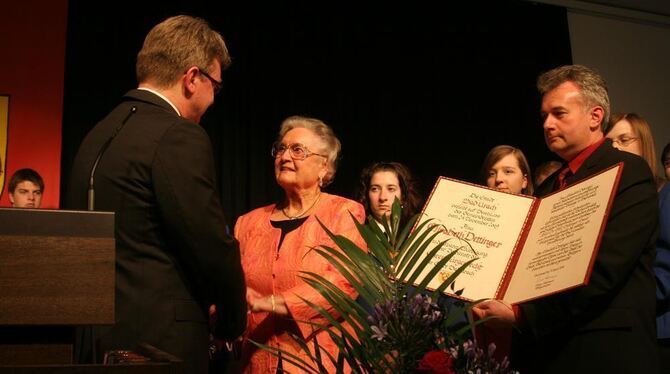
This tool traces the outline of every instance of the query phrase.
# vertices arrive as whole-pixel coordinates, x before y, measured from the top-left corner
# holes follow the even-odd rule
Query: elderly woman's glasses
[[[640,138],[636,137],[624,136],[619,136],[621,137],[613,138],[612,141],[615,144],[619,144],[620,146],[624,146],[624,147],[629,145]]]
[[[287,145],[277,142],[273,144],[271,151],[271,155],[275,158],[280,157],[288,150],[291,157],[296,160],[303,160],[313,155],[319,156],[328,158],[327,156],[309,151],[303,144],[297,143]]]

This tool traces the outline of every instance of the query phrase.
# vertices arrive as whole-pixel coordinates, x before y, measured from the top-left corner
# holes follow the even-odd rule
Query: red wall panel
[[[61,138],[65,52],[67,17],[67,0],[40,1],[36,0],[6,1],[0,7],[0,94],[9,95],[9,115],[5,179],[5,185],[0,202],[0,206],[10,206],[8,198],[7,185],[13,172],[24,167],[33,168],[41,174],[45,182],[45,189],[42,202],[42,208],[58,208],[60,189]]]

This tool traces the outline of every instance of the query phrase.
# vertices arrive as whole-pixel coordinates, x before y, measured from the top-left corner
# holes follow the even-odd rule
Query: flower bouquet
[[[438,233],[430,219],[415,225],[420,215],[413,216],[404,226],[400,227],[401,208],[397,199],[392,206],[390,217],[381,226],[370,216],[367,224],[361,224],[351,215],[368,247],[368,251],[359,247],[346,237],[335,235],[322,225],[339,249],[323,246],[312,248],[336,268],[358,292],[360,298],[354,299],[318,273],[303,272],[302,279],[321,294],[335,310],[331,313],[305,299],[305,303],[309,305],[329,322],[328,326],[306,321],[298,321],[326,331],[339,348],[336,356],[322,349],[317,339],[306,341],[300,337],[292,336],[310,359],[300,358],[278,348],[255,343],[308,373],[327,373],[324,364],[325,359],[340,372],[347,370],[360,373],[510,373],[507,360],[497,364],[492,356],[495,346],[484,352],[467,339],[473,328],[468,322],[464,327],[456,323],[477,303],[437,302],[448,287],[454,290],[456,278],[475,258],[463,264],[451,274],[434,291],[425,288],[459,250],[474,250],[468,244],[442,257],[436,256],[446,242],[433,243]],[[423,269],[429,269],[425,277],[420,276]]]

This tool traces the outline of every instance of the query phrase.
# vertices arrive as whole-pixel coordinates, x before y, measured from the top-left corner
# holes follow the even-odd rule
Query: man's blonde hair
[[[224,70],[230,65],[231,59],[223,37],[217,32],[211,29],[206,21],[195,17],[180,15],[169,18],[152,28],[146,37],[142,48],[137,56],[136,71],[137,79],[139,83],[149,82],[161,88],[166,88],[174,84],[185,71],[194,66],[207,71],[216,59]]]

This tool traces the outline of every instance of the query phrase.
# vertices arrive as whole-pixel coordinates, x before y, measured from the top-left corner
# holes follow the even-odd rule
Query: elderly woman
[[[381,226],[382,219],[386,215],[390,215],[390,209],[396,197],[402,205],[401,228],[420,208],[421,198],[417,190],[416,183],[409,169],[403,164],[396,162],[377,162],[364,169],[361,173],[358,195],[358,201],[364,205],[367,214],[372,216]]]
[[[520,149],[507,145],[498,145],[490,150],[485,159],[480,172],[481,182],[491,188],[501,191],[517,194],[521,194],[532,195],[534,190],[528,162],[524,154]]]
[[[287,119],[282,123],[277,141],[272,148],[276,181],[286,194],[283,201],[254,210],[240,217],[235,225],[235,237],[239,240],[247,286],[247,299],[250,311],[247,331],[248,339],[288,351],[303,358],[307,357],[289,335],[295,334],[306,339],[318,339],[319,344],[333,356],[337,356],[336,346],[330,339],[326,331],[315,331],[315,326],[301,322],[307,321],[327,326],[328,322],[302,300],[308,300],[332,312],[331,306],[319,293],[300,278],[302,270],[318,273],[355,298],[355,292],[349,283],[323,258],[311,249],[321,245],[337,248],[319,224],[317,218],[334,233],[347,237],[362,248],[366,248],[350,215],[350,211],[360,223],[365,220],[364,208],[357,202],[321,191],[334,179],[341,144],[330,128],[320,120],[295,116]],[[265,351],[257,348],[247,341],[243,349],[242,365],[247,373],[274,373],[278,371],[299,372],[297,368]],[[324,364],[332,371],[325,352],[321,352]]]

